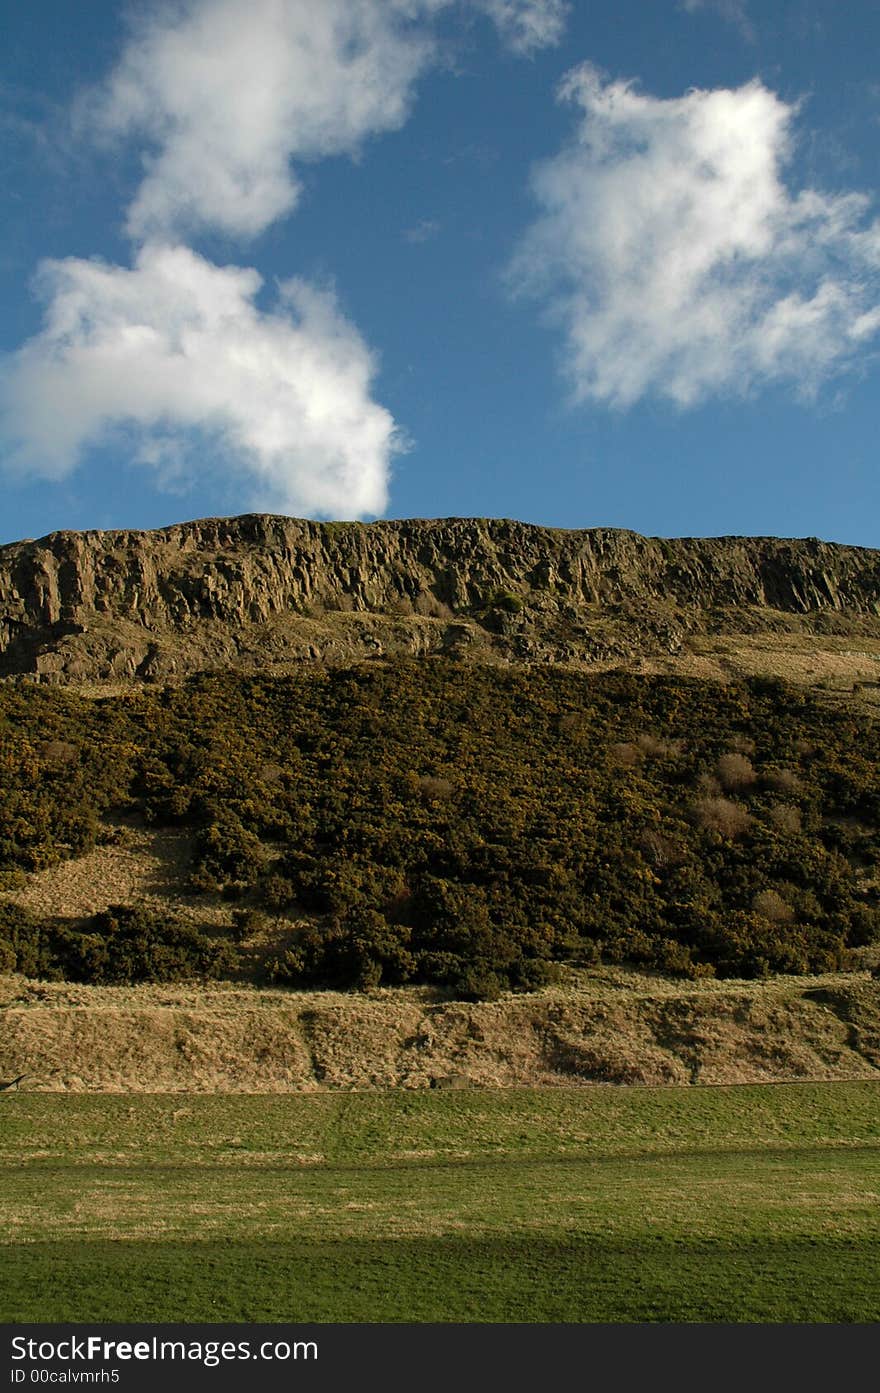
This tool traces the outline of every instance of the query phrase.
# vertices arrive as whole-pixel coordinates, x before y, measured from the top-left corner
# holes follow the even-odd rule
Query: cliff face
[[[253,515],[183,524],[152,532],[65,532],[0,548],[0,676],[56,681],[164,678],[227,664],[254,666],[308,659],[347,661],[384,652],[452,651],[496,661],[615,661],[652,653],[675,653],[686,634],[794,629],[880,638],[880,552],[805,540],[739,538],[659,540],[617,530],[562,531],[507,521],[457,519],[326,525],[281,517]]]

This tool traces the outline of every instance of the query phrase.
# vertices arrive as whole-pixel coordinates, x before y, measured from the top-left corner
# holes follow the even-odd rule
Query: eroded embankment
[[[449,1002],[421,990],[381,990],[365,995],[265,991],[237,988],[87,988],[3,978],[0,993],[0,1081],[25,1073],[22,1088],[41,1091],[154,1092],[290,1092],[364,1088],[505,1087],[575,1084],[712,1084],[877,1077],[880,1072],[880,982],[862,974],[771,981],[682,984],[616,972],[595,973],[575,983],[489,1003]]]

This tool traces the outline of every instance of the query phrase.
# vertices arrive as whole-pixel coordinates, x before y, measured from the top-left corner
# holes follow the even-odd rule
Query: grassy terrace
[[[0,1099],[0,1148],[5,1186],[0,1320],[285,1321],[877,1321],[880,1309],[880,1084],[870,1082],[701,1089],[609,1089],[357,1093],[307,1096],[91,1095],[9,1094]]]

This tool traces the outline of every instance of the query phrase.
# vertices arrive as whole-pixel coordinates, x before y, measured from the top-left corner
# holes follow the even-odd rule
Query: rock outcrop
[[[566,531],[501,520],[447,519],[324,524],[275,516],[249,515],[181,524],[156,531],[60,532],[0,548],[0,677],[48,681],[166,680],[206,668],[276,666],[303,660],[350,661],[386,653],[451,652],[489,661],[627,662],[641,655],[676,653],[688,635],[707,633],[807,632],[880,638],[880,552],[818,541],[761,538],[653,539],[617,529]]]

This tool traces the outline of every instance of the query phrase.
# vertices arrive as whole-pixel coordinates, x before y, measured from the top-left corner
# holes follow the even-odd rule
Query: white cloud
[[[82,103],[86,125],[103,138],[136,140],[143,151],[144,177],[127,212],[127,230],[140,249],[132,269],[74,258],[44,263],[37,283],[47,306],[43,330],[17,351],[0,358],[0,433],[5,469],[58,479],[74,470],[89,447],[121,433],[131,460],[154,471],[160,487],[177,490],[212,472],[216,484],[232,481],[254,507],[349,517],[381,513],[386,508],[390,462],[403,441],[390,413],[371,399],[374,359],[358,332],[341,314],[332,295],[295,278],[282,284],[272,311],[256,308],[261,279],[254,269],[215,266],[180,244],[189,233],[210,230],[247,239],[293,211],[302,191],[294,164],[357,150],[369,136],[396,129],[407,119],[416,80],[438,53],[432,22],[458,5],[489,15],[507,46],[523,55],[560,38],[566,7],[562,0],[254,0],[169,0],[143,6],[119,62],[105,84]],[[439,224],[427,219],[405,234],[414,242],[434,235]]]
[[[413,245],[420,245],[433,239],[440,233],[441,225],[438,220],[429,218],[422,218],[415,224],[403,230],[402,235],[403,239]]]
[[[408,22],[425,7],[398,0],[256,0],[185,0],[142,17],[105,89],[92,106],[92,118],[107,136],[136,135],[147,143],[146,174],[128,214],[128,230],[136,239],[177,236],[206,227],[249,238],[294,209],[302,188],[289,162],[356,151],[368,136],[401,127],[408,114],[413,84],[432,52],[429,32]]]
[[[368,137],[400,128],[409,114],[415,81],[436,54],[431,19],[451,6],[453,0],[248,0],[177,0],[175,4],[143,11],[118,64],[103,89],[85,105],[91,123],[104,138],[133,137],[145,143],[144,177],[127,214],[127,231],[135,240],[176,240],[208,228],[240,238],[251,238],[294,209],[303,190],[294,164],[359,150]],[[471,5],[489,14],[510,48],[525,55],[560,38],[566,10],[562,0],[468,0]]]
[[[399,443],[392,416],[369,396],[375,365],[368,349],[328,293],[295,279],[280,286],[276,308],[262,313],[253,303],[262,281],[253,269],[214,266],[186,248],[151,244],[142,249],[132,270],[75,258],[44,263],[39,281],[47,306],[44,330],[0,363],[0,403],[9,468],[57,479],[73,471],[84,450],[121,426],[135,435],[137,460],[160,471],[160,482],[170,487],[198,475],[237,480],[255,508],[348,517],[380,513],[386,506],[390,459]]]
[[[561,40],[565,29],[569,7],[565,0],[476,0],[477,5],[484,10],[497,26],[501,38],[514,53],[528,56],[540,48],[557,45]]]
[[[534,190],[543,212],[524,238],[509,271],[512,287],[547,298],[551,316],[566,332],[566,367],[576,397],[625,407],[652,392],[686,407],[713,393],[746,393],[770,381],[792,381],[800,393],[811,394],[825,378],[851,365],[877,326],[880,223],[867,224],[868,199],[859,193],[831,196],[812,190],[790,192],[781,175],[792,154],[792,123],[797,111],[756,81],[735,90],[694,91],[667,101],[640,92],[629,82],[605,82],[589,64],[567,75],[560,94],[583,109],[575,140],[534,172]]]

